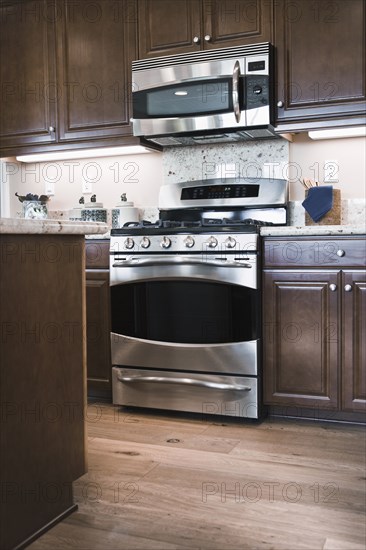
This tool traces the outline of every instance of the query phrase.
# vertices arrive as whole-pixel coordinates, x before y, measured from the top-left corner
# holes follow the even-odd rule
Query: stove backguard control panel
[[[282,179],[266,178],[254,178],[233,177],[224,179],[216,178],[203,180],[189,181],[166,184],[161,186],[159,196],[159,210],[167,210],[197,208],[195,209],[209,208],[216,209],[233,207],[243,209],[253,208],[286,207],[288,202],[288,182]]]
[[[222,185],[215,185],[188,187],[184,187],[181,192],[181,201],[190,200],[205,200],[214,199],[254,197],[258,197],[259,191],[259,185],[235,184],[229,185],[226,184]]]

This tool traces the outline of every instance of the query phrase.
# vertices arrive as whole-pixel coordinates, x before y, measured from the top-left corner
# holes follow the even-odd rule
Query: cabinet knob
[[[277,107],[281,107],[280,108],[284,106],[284,102],[280,100],[280,101],[277,102]]]
[[[352,286],[350,284],[346,284],[344,288],[345,291],[347,292],[351,292],[352,290]]]
[[[49,126],[48,131],[49,129],[50,134],[51,133],[55,131],[55,127],[53,126]]]
[[[329,287],[329,289],[333,292],[337,290],[337,285],[335,284],[330,284]]]
[[[200,43],[200,37],[198,36],[194,36],[193,41],[193,43],[198,44]]]
[[[209,36],[208,34],[204,36],[204,39],[206,42],[210,42],[212,38],[210,34]]]
[[[337,256],[341,257],[345,256],[345,251],[341,249],[340,249],[338,250],[337,251]]]

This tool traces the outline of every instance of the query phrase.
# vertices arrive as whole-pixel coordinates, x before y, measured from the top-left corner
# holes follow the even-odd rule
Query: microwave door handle
[[[239,85],[240,69],[240,65],[238,59],[234,65],[233,71],[232,84],[232,97],[234,113],[236,121],[239,122],[241,115],[239,99]]]

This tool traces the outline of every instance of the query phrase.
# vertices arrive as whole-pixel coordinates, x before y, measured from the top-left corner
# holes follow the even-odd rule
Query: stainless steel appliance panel
[[[172,370],[225,373],[253,375],[257,374],[259,340],[216,344],[188,344],[182,343],[160,342],[127,336],[111,332],[111,344],[112,364],[134,367],[143,367],[164,370]]]
[[[265,178],[256,177],[258,178],[248,179],[240,177],[231,177],[226,179],[214,178],[198,181],[184,182],[178,182],[174,184],[166,184],[161,186],[159,193],[159,208],[162,210],[177,209],[183,202],[181,198],[183,190],[199,186],[203,188],[227,185],[244,185],[248,187],[255,186],[259,187],[258,196],[251,197],[225,198],[220,198],[220,208],[225,207],[244,207],[247,209],[262,207],[267,204],[272,204],[272,211],[277,210],[273,207],[285,206],[288,202],[288,183],[285,179]],[[203,200],[198,199],[184,200],[184,208],[201,208]],[[217,199],[213,198],[204,201],[205,208],[217,208]]]
[[[271,125],[273,112],[271,54],[272,49],[269,43],[245,46],[169,56],[153,59],[132,62],[133,134],[162,145],[185,145],[192,137],[192,144],[222,137],[223,141],[234,141],[258,138],[277,137]],[[257,129],[257,133],[254,137],[245,129]]]
[[[155,370],[142,370],[113,367],[112,379],[113,393],[113,403],[118,405],[143,407],[200,413],[204,415],[218,415],[258,419],[258,379],[245,376],[208,375],[194,374],[183,371],[178,373]]]
[[[258,288],[257,256],[253,254],[249,257],[235,259],[235,257],[224,259],[207,258],[203,255],[171,256],[132,256],[126,255],[111,256],[110,286],[125,283],[130,283],[140,281],[165,280],[178,280],[182,279],[189,280],[202,280],[239,285],[254,289]]]

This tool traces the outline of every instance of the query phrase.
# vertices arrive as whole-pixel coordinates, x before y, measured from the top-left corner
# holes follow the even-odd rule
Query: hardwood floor
[[[105,404],[92,404],[87,409],[89,472],[74,484],[75,497],[80,509],[28,547],[32,550],[154,550],[188,549],[267,550],[365,550],[365,432],[362,426],[309,423],[304,421],[268,419],[261,423],[230,421],[138,411],[131,411]]]

